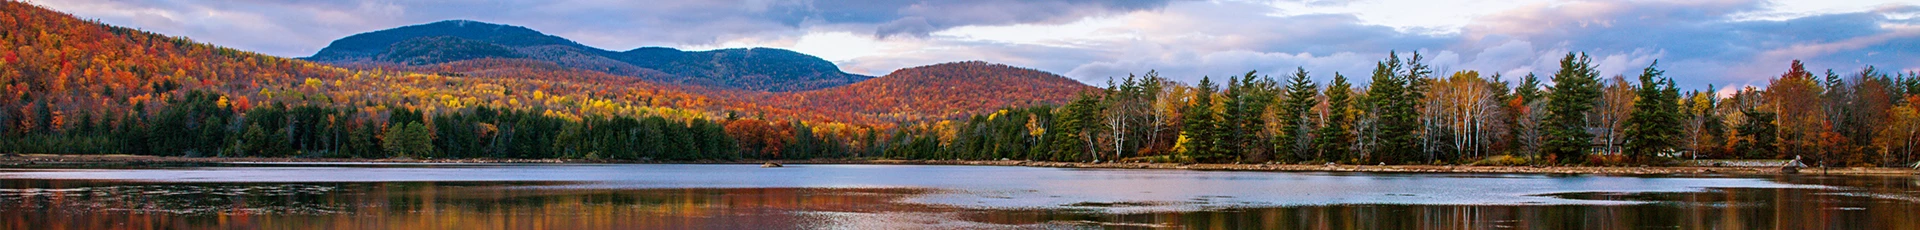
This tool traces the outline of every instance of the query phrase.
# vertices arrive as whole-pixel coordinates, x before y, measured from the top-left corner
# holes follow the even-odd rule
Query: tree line
[[[1870,66],[1849,74],[1809,72],[1798,60],[1764,88],[1746,87],[1727,94],[1713,89],[1682,90],[1655,61],[1635,76],[1599,77],[1590,56],[1569,52],[1546,80],[1529,73],[1513,82],[1498,74],[1488,76],[1472,70],[1436,74],[1418,52],[1403,58],[1397,52],[1377,63],[1366,86],[1355,86],[1347,76],[1336,72],[1323,87],[1303,68],[1276,78],[1254,72],[1218,79],[1207,77],[1192,86],[1164,78],[1153,72],[1111,81],[1105,90],[1083,94],[1065,105],[1005,109],[964,120],[901,126],[885,143],[903,147],[886,151],[886,157],[916,159],[1006,159],[1062,161],[1249,162],[1380,164],[1467,164],[1512,165],[1569,164],[1600,165],[1659,165],[1678,159],[1803,159],[1809,164],[1837,166],[1890,166],[1911,164],[1920,145],[1920,78],[1914,73],[1887,73]]]
[[[626,116],[573,118],[530,110],[498,109],[482,106],[464,110],[430,114],[417,110],[395,107],[382,110],[364,110],[313,104],[289,105],[277,102],[242,110],[226,96],[206,91],[187,91],[150,111],[139,105],[133,113],[117,116],[95,116],[84,113],[63,127],[42,123],[6,122],[0,151],[35,153],[108,154],[208,157],[301,157],[446,159],[451,158],[491,158],[643,160],[687,161],[702,160],[840,158],[858,157],[853,145],[833,135],[818,133],[803,122],[784,122],[737,118],[713,121],[698,119],[675,120],[657,116],[633,117]],[[43,103],[30,109],[37,116],[52,117]]]

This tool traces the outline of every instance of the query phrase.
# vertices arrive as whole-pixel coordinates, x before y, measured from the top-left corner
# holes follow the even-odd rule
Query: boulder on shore
[[[767,162],[762,165],[763,168],[771,168],[784,167],[782,164],[773,162]]]

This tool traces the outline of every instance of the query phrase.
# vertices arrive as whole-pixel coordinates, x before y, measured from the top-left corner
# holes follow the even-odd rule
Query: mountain
[[[1045,104],[1062,104],[1073,99],[1077,93],[1098,89],[1068,78],[1043,71],[981,61],[965,61],[939,64],[901,69],[881,77],[841,87],[797,93],[796,97],[806,99],[804,106],[906,117],[948,118],[990,111],[1001,108]]]
[[[428,65],[379,70],[356,70],[227,48],[176,37],[103,24],[20,2],[0,2],[0,33],[0,130],[21,130],[20,127],[37,126],[42,130],[83,127],[87,124],[118,126],[161,115],[177,104],[197,103],[196,95],[216,95],[220,109],[236,112],[269,105],[310,106],[359,110],[359,113],[339,114],[340,121],[367,122],[385,119],[375,115],[392,107],[454,113],[479,107],[532,109],[558,117],[666,115],[678,118],[698,118],[724,111],[771,110],[761,106],[726,98],[711,98],[694,88],[643,81],[637,78],[561,67],[550,62],[513,59],[524,53],[505,52],[498,38],[435,36],[400,39],[365,39],[369,43],[386,43],[380,52],[359,58],[427,62],[476,57],[492,57]],[[344,45],[325,53],[366,55],[369,46]],[[774,110],[767,113],[780,118],[817,119],[803,114]],[[567,47],[556,38],[538,42],[506,42],[510,44],[544,43]],[[37,36],[4,36],[30,34]]]
[[[483,36],[364,36],[339,42],[311,60],[352,60],[345,63],[386,63],[390,66],[369,69],[271,56],[90,21],[24,3],[0,3],[0,34],[33,34],[37,36],[0,36],[0,130],[22,130],[32,126],[78,127],[82,124],[118,125],[135,113],[150,116],[177,103],[189,103],[189,92],[215,93],[222,108],[236,112],[273,104],[351,109],[358,113],[338,115],[347,122],[381,122],[387,109],[405,108],[440,113],[468,112],[480,107],[530,109],[555,117],[659,116],[715,119],[737,115],[775,121],[802,121],[885,128],[901,121],[926,121],[961,116],[1004,107],[1065,102],[1077,91],[1094,89],[1067,78],[1037,70],[983,62],[960,62],[902,69],[883,77],[830,87],[833,81],[788,81],[820,90],[772,92],[677,84],[647,79],[683,76],[663,72],[745,73],[749,76],[783,76],[810,70],[835,68],[831,63],[795,52],[776,49],[728,49],[708,51],[686,51],[654,47],[624,51],[622,55],[595,55],[593,49],[517,27],[494,26],[483,29],[523,37]],[[540,59],[564,52],[604,60],[610,68],[588,68]],[[735,62],[739,65],[702,65],[698,62]],[[748,60],[770,60],[787,64],[763,64]],[[430,65],[406,65],[394,63],[438,63]],[[729,78],[742,81],[760,78]]]
[[[680,83],[698,85],[715,85],[742,86],[749,89],[778,92],[812,90],[846,85],[866,80],[872,77],[840,72],[833,63],[817,57],[789,50],[772,48],[741,48],[704,51],[681,51],[676,49],[660,47],[643,47],[615,55],[616,59],[639,66],[685,77]]]
[[[769,48],[724,49],[705,51],[689,51],[660,47],[646,47],[620,52],[599,49],[523,27],[464,20],[450,20],[357,34],[337,40],[314,55],[303,59],[338,64],[416,66],[486,58],[507,59],[528,59],[552,62],[565,67],[636,77],[657,82],[731,89],[774,92],[804,91],[840,86],[862,81],[872,77],[842,72],[832,63],[820,58],[788,50]]]
[[[434,36],[409,39],[393,45],[379,55],[378,60],[386,61],[411,65],[418,65],[484,58],[521,58],[526,57],[509,48],[496,44],[448,36]]]
[[[314,55],[305,59],[321,61],[353,61],[383,56],[393,50],[393,46],[407,43],[411,40],[436,37],[451,37],[473,42],[493,44],[506,47],[525,47],[560,46],[578,48],[584,50],[594,49],[560,37],[545,34],[525,27],[493,24],[466,20],[449,20],[433,23],[407,26],[353,35],[334,41]]]

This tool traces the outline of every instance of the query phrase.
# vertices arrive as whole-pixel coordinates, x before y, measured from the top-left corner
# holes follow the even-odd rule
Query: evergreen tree
[[[1050,134],[1054,134],[1050,155],[1053,160],[1062,161],[1077,161],[1085,157],[1097,156],[1098,152],[1094,147],[1095,134],[1098,130],[1100,116],[1099,99],[1090,94],[1082,93],[1078,98],[1060,109],[1061,116],[1056,120],[1057,124],[1054,129],[1050,129]]]
[[[241,142],[243,145],[241,156],[246,157],[279,157],[287,155],[290,151],[286,146],[285,140],[276,130],[264,127],[258,124],[248,125],[243,135]]]
[[[1351,160],[1347,155],[1353,139],[1351,132],[1352,118],[1352,104],[1351,100],[1352,88],[1344,76],[1336,72],[1333,80],[1326,89],[1327,116],[1324,122],[1318,131],[1314,143],[1318,152],[1317,159],[1329,161],[1342,161]]]
[[[386,155],[380,147],[379,141],[376,134],[377,126],[371,122],[361,127],[351,131],[350,138],[347,142],[345,152],[349,156],[363,158],[371,158],[382,157]]]
[[[129,154],[152,154],[148,144],[145,141],[150,133],[142,125],[142,120],[144,113],[140,106],[141,103],[135,103],[136,114],[127,115],[121,119],[114,133],[116,134],[119,150]]]
[[[1533,115],[1544,111],[1534,107],[1536,102],[1542,99],[1540,82],[1534,73],[1529,73],[1522,78],[1519,85],[1513,88],[1514,104],[1507,105],[1510,111],[1508,125],[1515,147],[1513,153],[1528,156],[1538,156],[1539,152],[1536,148],[1539,140],[1537,135],[1539,132],[1537,124],[1533,125],[1535,121]]]
[[[1372,85],[1368,93],[1368,103],[1377,121],[1375,132],[1378,147],[1371,157],[1373,161],[1388,163],[1404,163],[1414,160],[1413,155],[1421,151],[1416,137],[1419,133],[1418,112],[1418,104],[1421,94],[1419,79],[1431,72],[1419,63],[1421,56],[1416,52],[1403,63],[1396,53],[1391,53],[1387,60],[1377,63],[1372,78]]]
[[[1413,140],[1412,136],[1420,138],[1414,144],[1418,151],[1408,153],[1423,153],[1423,154],[1403,156],[1406,161],[1422,160],[1421,163],[1438,161],[1438,156],[1441,152],[1439,142],[1448,138],[1438,136],[1442,132],[1429,132],[1429,130],[1443,130],[1437,122],[1433,122],[1424,110],[1427,93],[1430,89],[1432,84],[1431,67],[1423,63],[1423,56],[1416,51],[1407,59],[1405,72],[1400,78],[1404,79],[1407,84],[1405,93],[1401,95],[1401,99],[1395,102],[1404,103],[1395,107],[1408,120],[1402,121],[1410,127],[1408,134],[1409,140]]]
[[[48,100],[35,100],[32,109],[34,114],[34,118],[31,133],[46,134],[51,134],[54,128],[53,121],[53,112],[49,105]]]
[[[393,126],[389,126],[383,141],[383,147],[389,152],[398,157],[428,157],[433,150],[432,139],[428,131],[424,125],[418,122],[408,122]]]
[[[203,156],[217,155],[220,151],[224,144],[229,142],[227,135],[232,131],[225,129],[227,125],[225,120],[221,117],[214,117],[208,117],[204,124],[200,127],[197,139],[193,148],[195,152]]]
[[[699,155],[695,158],[706,159],[737,159],[739,156],[731,154],[739,152],[737,140],[727,136],[723,125],[704,119],[695,119],[690,128],[701,134],[698,140],[701,145]]]
[[[1645,68],[1639,77],[1640,85],[1636,91],[1638,99],[1634,104],[1634,109],[1628,122],[1626,153],[1632,162],[1644,162],[1656,154],[1677,149],[1681,133],[1681,115],[1678,104],[1678,96],[1669,79],[1660,76],[1665,71],[1656,69],[1657,61]]]
[[[71,129],[66,132],[70,135],[87,135],[92,133],[95,127],[95,123],[91,113],[85,112],[81,112],[77,118],[78,123]]]
[[[1318,88],[1302,67],[1297,67],[1295,72],[1289,79],[1286,85],[1286,97],[1277,110],[1276,116],[1280,121],[1280,135],[1275,142],[1276,148],[1274,152],[1276,155],[1285,154],[1288,160],[1297,161],[1318,158],[1314,153],[1310,134],[1314,129],[1310,112],[1315,105]]]
[[[782,149],[785,153],[780,154],[784,157],[790,159],[805,159],[818,157],[823,149],[822,142],[813,132],[812,129],[802,122],[794,121],[791,125],[793,128],[793,140],[787,147]]]
[[[1582,161],[1592,146],[1593,134],[1588,132],[1587,115],[1594,107],[1601,90],[1597,73],[1592,67],[1590,58],[1583,53],[1577,56],[1570,52],[1560,62],[1561,68],[1553,77],[1554,84],[1547,106],[1548,116],[1544,125],[1546,140],[1542,150],[1562,163],[1566,163]]]
[[[1744,157],[1752,159],[1770,158],[1778,155],[1778,128],[1775,122],[1778,114],[1757,110],[1749,109],[1742,112],[1746,118],[1736,131],[1740,137],[1734,148],[1737,152],[1742,153]]]
[[[1536,101],[1542,98],[1541,86],[1540,85],[1541,83],[1534,73],[1528,73],[1522,80],[1519,86],[1514,88],[1514,95],[1523,100],[1523,102],[1531,102]]]
[[[667,138],[661,131],[664,120],[657,120],[659,117],[650,117],[640,121],[636,128],[637,143],[635,143],[636,155],[639,159],[646,160],[655,160],[664,159],[662,150],[666,149]]]
[[[1219,119],[1214,109],[1213,95],[1217,90],[1217,86],[1208,79],[1203,77],[1196,87],[1194,95],[1182,112],[1182,128],[1177,148],[1187,157],[1198,161],[1209,162],[1220,160],[1225,155],[1218,145],[1220,141],[1217,130]]]
[[[1223,94],[1222,113],[1216,127],[1219,147],[1227,154],[1238,154],[1240,161],[1256,162],[1270,160],[1272,145],[1268,143],[1270,136],[1264,136],[1266,127],[1264,113],[1273,99],[1274,82],[1263,77],[1258,77],[1251,71],[1241,77],[1229,79],[1227,91]]]

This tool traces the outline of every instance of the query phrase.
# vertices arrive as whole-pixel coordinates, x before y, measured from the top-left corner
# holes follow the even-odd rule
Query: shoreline
[[[210,157],[197,158],[129,155],[26,154],[13,155],[0,155],[0,168],[47,168],[131,166],[177,164],[264,163],[435,163],[458,164],[625,163],[680,164],[760,164],[770,162],[785,164],[856,164],[879,165],[956,165],[1034,167],[1091,169],[1154,169],[1177,170],[1297,172],[1428,173],[1479,173],[1645,175],[1796,175],[1784,173],[1777,167],[1719,167],[1685,166],[1610,167],[1586,166],[1467,166],[1445,165],[1326,165],[1282,164],[1188,164],[1166,163],[1097,163],[1020,161],[1013,160],[978,161],[972,160],[867,160],[825,159],[807,160],[655,161],[552,159],[416,159],[394,158],[385,159],[331,158],[240,157],[234,158]],[[1889,176],[1909,176],[1920,175],[1920,170],[1901,168],[1852,168],[1801,168],[1798,175]]]

